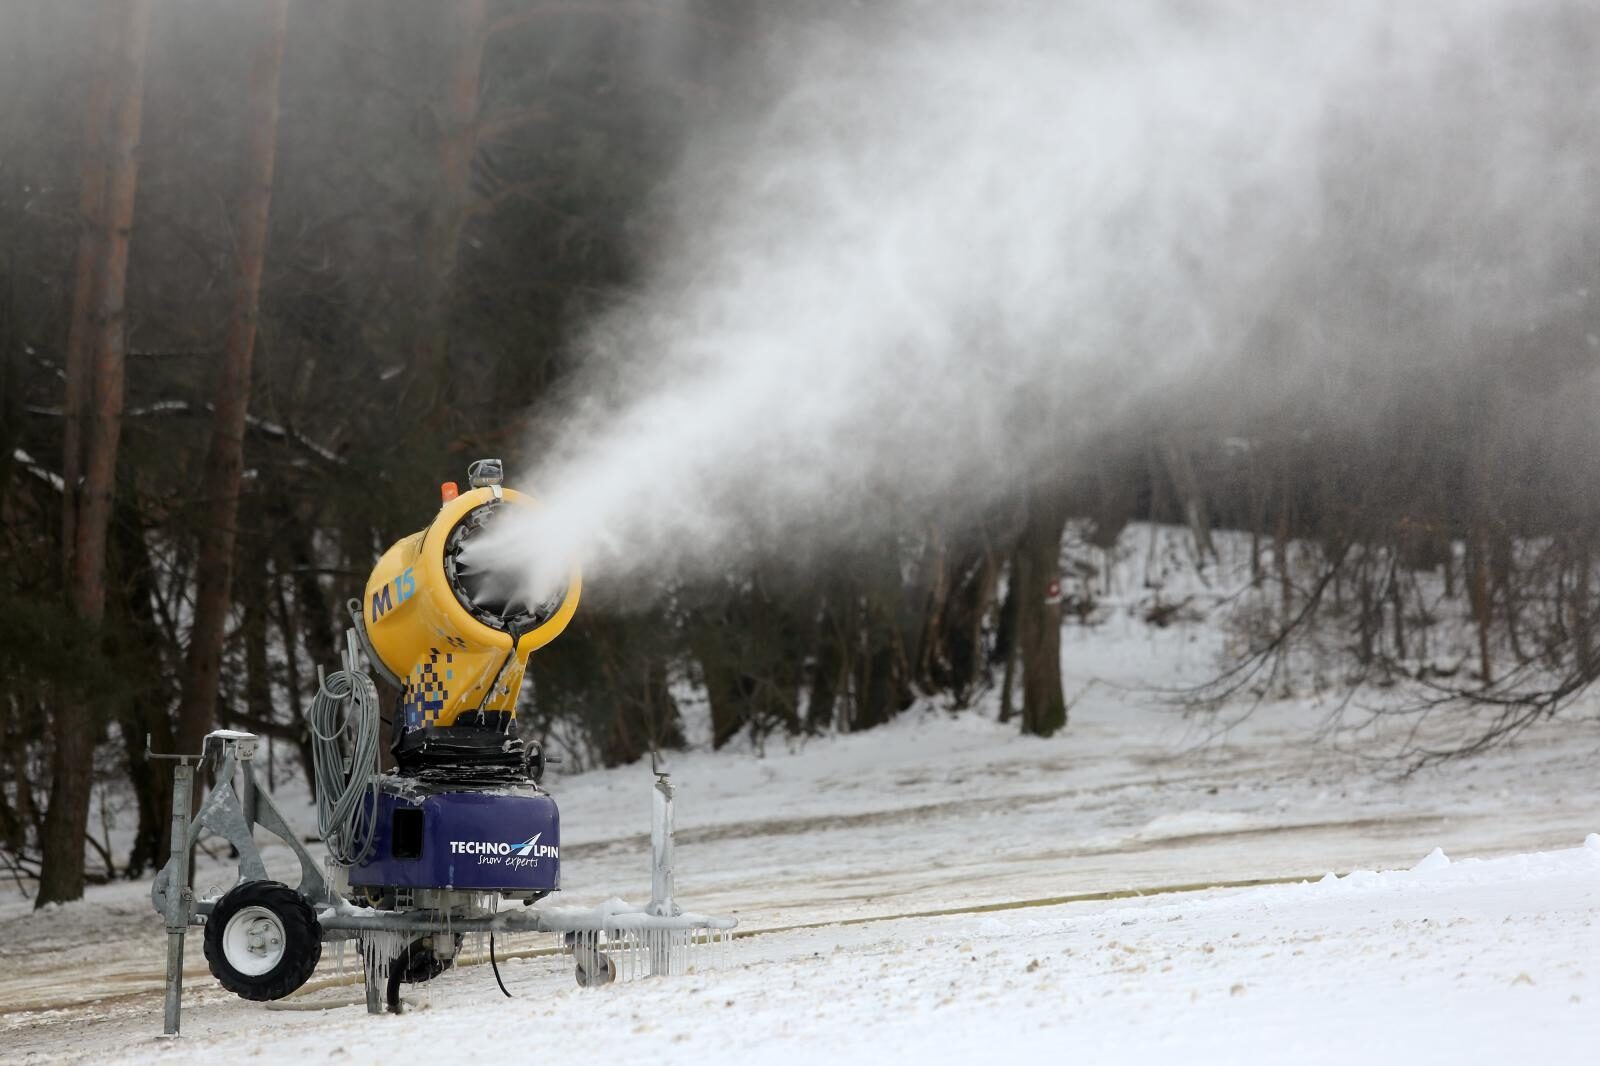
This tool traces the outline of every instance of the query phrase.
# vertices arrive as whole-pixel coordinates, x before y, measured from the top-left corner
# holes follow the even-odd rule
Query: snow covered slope
[[[1065,734],[1042,742],[994,722],[993,704],[957,715],[926,706],[872,732],[734,753],[691,752],[677,758],[679,896],[687,907],[737,914],[747,932],[805,923],[859,922],[741,940],[727,969],[580,993],[564,960],[523,958],[505,968],[516,1002],[501,999],[486,966],[467,966],[420,995],[431,1008],[405,1019],[266,1011],[218,991],[191,936],[183,1044],[158,1045],[163,934],[143,883],[94,887],[84,901],[35,917],[22,897],[0,898],[0,1061],[70,1062],[92,1057],[224,1062],[259,1050],[259,1061],[470,1061],[509,1047],[528,1057],[572,1062],[602,1054],[663,1055],[670,1061],[857,1059],[910,1049],[941,1062],[996,1050],[1114,1062],[1302,1062],[1520,1061],[1505,1049],[1536,1047],[1547,1062],[1594,1062],[1600,962],[1594,939],[1600,852],[1575,847],[1600,828],[1600,731],[1591,703],[1506,749],[1408,776],[1322,728],[1329,708],[1309,699],[1267,704],[1222,736],[1157,700],[1148,688],[1204,679],[1226,637],[1214,610],[1227,596],[1197,584],[1157,589],[1119,568],[1092,627],[1066,627],[1063,670],[1073,716]],[[562,810],[564,904],[648,894],[649,772],[640,766],[552,779]],[[1115,892],[1410,867],[1437,846],[1463,862],[1403,875],[1358,875],[1332,883],[983,911],[995,905]],[[1140,617],[1152,596],[1195,597],[1195,620],[1155,629]],[[330,956],[308,990],[309,999],[343,996]],[[226,884],[231,875],[219,861],[201,860],[199,884]],[[520,936],[499,945],[513,954],[549,946],[549,939]],[[907,921],[893,916],[949,908],[977,912]]]

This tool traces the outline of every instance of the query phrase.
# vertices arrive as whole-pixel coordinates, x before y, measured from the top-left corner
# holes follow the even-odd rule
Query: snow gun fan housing
[[[537,603],[523,600],[516,576],[479,561],[484,536],[513,509],[537,507],[533,498],[500,486],[498,461],[475,463],[471,475],[473,488],[457,495],[447,484],[441,507],[428,527],[394,544],[375,565],[359,606],[360,629],[373,665],[402,692],[394,719],[393,752],[403,773],[427,777],[470,771],[519,771],[529,758],[539,760],[516,735],[516,705],[529,655],[557,637],[571,621],[580,600],[581,577],[574,571],[565,589]],[[532,777],[538,778],[543,765],[534,765]]]

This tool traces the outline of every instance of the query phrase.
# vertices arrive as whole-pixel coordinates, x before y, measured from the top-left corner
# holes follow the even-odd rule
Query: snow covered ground
[[[746,932],[834,922],[740,939],[722,967],[679,978],[579,991],[564,958],[520,957],[501,967],[516,1000],[502,999],[486,966],[467,966],[415,994],[423,1011],[369,1020],[359,1008],[273,1012],[220,992],[191,936],[183,1041],[158,1042],[163,933],[141,883],[94,887],[84,901],[35,917],[20,896],[0,900],[0,1061],[407,1061],[421,1055],[438,1064],[496,1056],[574,1062],[621,1054],[671,1061],[852,1061],[901,1054],[936,1063],[992,1054],[1105,1062],[1491,1062],[1593,1063],[1600,1036],[1600,842],[1585,836],[1600,830],[1600,730],[1592,703],[1495,753],[1406,776],[1370,757],[1384,738],[1329,734],[1326,705],[1307,699],[1266,704],[1221,737],[1152,696],[1148,687],[1204,679],[1227,635],[1214,614],[1226,597],[1203,587],[1157,590],[1119,573],[1093,627],[1066,627],[1063,669],[1073,714],[1067,733],[1047,741],[1025,739],[981,713],[922,708],[877,731],[735,754],[694,751],[677,758],[679,898],[693,909],[736,914]],[[563,904],[648,894],[649,772],[631,767],[553,779],[563,815]],[[1155,629],[1139,619],[1151,596],[1196,595],[1194,620]],[[330,956],[303,996],[307,1005],[350,996]],[[1457,862],[1430,859],[1414,872],[1320,880],[1327,871],[1407,870],[1438,846]],[[1170,890],[1284,877],[1309,883],[1217,891]],[[519,937],[500,947],[516,955],[549,947],[549,938]],[[1163,893],[1138,899],[1044,902],[1130,890]],[[208,858],[199,883],[225,885],[231,875]],[[308,825],[302,796],[282,795]]]
[[[193,1012],[202,1034],[174,1047],[143,1042],[127,1050],[126,1062],[175,1063],[252,1061],[402,1062],[424,1053],[430,1061],[650,1062],[687,1064],[777,1062],[970,1064],[974,1062],[1213,1063],[1592,1063],[1600,1040],[1600,836],[1583,849],[1454,865],[1437,852],[1410,873],[1355,873],[1337,881],[806,930],[753,939],[737,946],[730,966],[668,981],[638,982],[595,993],[574,987],[564,959],[521,960],[503,967],[515,1000],[500,1000],[482,973],[455,975],[406,1016],[370,1020],[359,1005],[318,1013]]]

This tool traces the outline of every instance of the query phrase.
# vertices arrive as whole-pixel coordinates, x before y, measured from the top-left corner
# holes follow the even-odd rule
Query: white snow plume
[[[911,514],[959,521],[982,511],[1017,470],[1060,470],[1074,452],[1150,409],[1208,405],[1243,415],[1314,389],[1345,388],[1344,400],[1373,400],[1402,366],[1479,356],[1500,324],[1542,322],[1578,297],[1560,287],[1596,207],[1594,16],[1558,2],[1281,2],[964,3],[952,0],[809,8],[770,28],[735,100],[693,139],[662,206],[666,234],[649,247],[641,284],[587,330],[574,394],[538,417],[539,443],[523,474],[548,507],[485,549],[542,588],[573,558],[605,581],[708,576],[762,558],[808,565]]]

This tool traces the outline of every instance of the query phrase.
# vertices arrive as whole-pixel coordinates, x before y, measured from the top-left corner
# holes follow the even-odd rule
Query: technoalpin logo
[[[553,845],[543,845],[539,843],[542,833],[535,834],[523,842],[514,844],[494,841],[450,841],[450,850],[452,854],[529,858],[558,857],[558,847]]]

